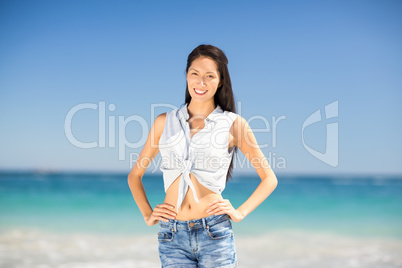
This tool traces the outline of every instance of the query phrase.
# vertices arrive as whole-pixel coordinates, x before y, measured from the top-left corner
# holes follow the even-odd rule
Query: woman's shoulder
[[[178,109],[175,109],[173,110],[159,114],[155,119],[155,124],[157,124],[163,126],[165,125],[166,120],[167,120],[173,116],[175,116],[177,113]]]
[[[236,124],[241,124],[246,120],[243,117],[236,113],[229,111],[223,111],[224,115],[225,115],[231,119],[231,123]]]
[[[249,127],[247,120],[240,115],[235,113],[232,113],[231,115],[233,119],[231,120],[233,120],[230,132],[235,136],[237,137],[234,138],[238,138],[237,135],[243,133],[244,129],[248,129]]]
[[[155,131],[159,137],[161,135],[164,129],[165,124],[168,112],[164,112],[166,113],[162,113],[157,116],[154,121],[154,127]]]
[[[248,124],[247,120],[240,115],[235,113],[234,112],[235,119],[233,123],[233,124],[237,129],[237,127],[242,128],[247,127],[248,125]]]
[[[166,112],[160,114],[155,118],[154,123],[155,132],[159,135],[160,135],[163,133],[166,126],[168,124],[170,127],[171,128],[176,126],[178,120],[176,120],[177,116],[177,113],[178,109],[176,109]]]
[[[168,112],[165,112],[160,114],[156,117],[155,122],[165,121],[165,120],[167,116]]]

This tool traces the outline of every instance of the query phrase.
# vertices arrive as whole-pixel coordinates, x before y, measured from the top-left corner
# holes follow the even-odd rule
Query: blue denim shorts
[[[173,219],[169,219],[169,222],[159,221],[158,244],[159,255],[162,267],[172,267],[179,268],[184,267],[188,268],[193,267],[200,267],[227,268],[238,267],[237,257],[233,230],[230,218],[226,213],[221,215],[214,215],[198,219],[185,221]]]

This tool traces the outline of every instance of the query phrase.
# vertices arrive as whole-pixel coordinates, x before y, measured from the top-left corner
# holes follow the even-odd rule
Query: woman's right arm
[[[157,116],[149,132],[147,140],[139,156],[128,176],[128,184],[134,199],[142,214],[146,223],[151,226],[159,222],[159,220],[168,221],[167,218],[175,218],[171,215],[175,215],[174,206],[165,203],[157,205],[154,210],[153,210],[148,201],[142,181],[142,178],[146,170],[149,165],[159,152],[159,140],[164,129],[166,117],[166,112]]]

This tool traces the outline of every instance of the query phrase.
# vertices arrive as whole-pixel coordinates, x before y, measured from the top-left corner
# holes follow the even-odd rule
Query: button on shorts
[[[222,268],[227,268],[238,267],[234,235],[230,218],[226,213],[221,215],[214,215],[198,219],[185,221],[173,219],[169,219],[169,222],[159,221],[158,244],[159,255],[162,267],[189,268],[194,267],[207,268],[205,267]]]

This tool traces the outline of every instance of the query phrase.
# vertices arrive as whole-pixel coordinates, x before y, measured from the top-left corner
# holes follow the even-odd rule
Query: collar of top
[[[215,116],[219,114],[223,113],[223,111],[219,104],[218,104],[214,110],[205,118],[204,122],[208,123],[212,121],[215,121]],[[185,119],[186,121],[189,119],[188,108],[187,110],[188,104],[186,103],[179,111],[179,119]]]

